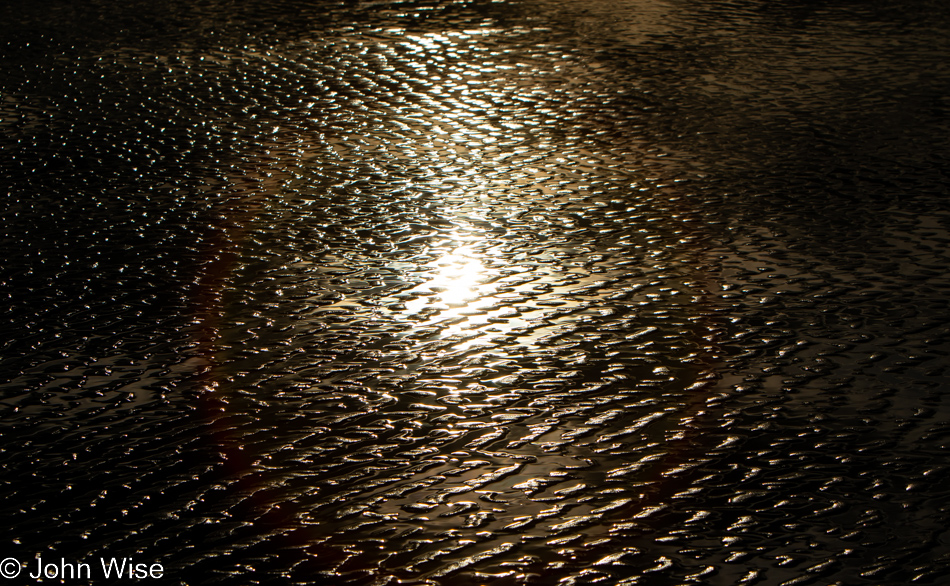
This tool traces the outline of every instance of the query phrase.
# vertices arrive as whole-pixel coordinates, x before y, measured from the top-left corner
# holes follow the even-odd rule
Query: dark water
[[[2,197],[2,449],[2,558],[80,561],[116,556],[165,565],[164,584],[645,584],[944,584],[950,577],[950,407],[948,403],[950,183],[950,6],[943,2],[596,0],[302,2],[81,1],[6,2],[0,42],[0,189]]]

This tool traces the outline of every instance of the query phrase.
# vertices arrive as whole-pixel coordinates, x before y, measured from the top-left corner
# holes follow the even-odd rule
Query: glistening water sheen
[[[948,351],[950,7],[937,1],[585,0],[179,1],[80,2],[8,1],[0,38],[0,196],[3,261],[0,265],[0,490],[3,496],[0,581],[17,567],[67,583],[108,583],[123,562],[133,581],[175,584],[449,585],[944,584],[950,575]]]

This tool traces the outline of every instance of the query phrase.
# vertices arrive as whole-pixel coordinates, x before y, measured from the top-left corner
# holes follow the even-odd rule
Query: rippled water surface
[[[0,458],[3,524],[1,557],[77,561],[117,555],[165,564],[165,583],[390,585],[545,584],[941,584],[950,577],[950,406],[948,402],[950,189],[950,7],[938,1],[649,0],[133,2],[10,1],[0,39],[0,193],[2,198]]]

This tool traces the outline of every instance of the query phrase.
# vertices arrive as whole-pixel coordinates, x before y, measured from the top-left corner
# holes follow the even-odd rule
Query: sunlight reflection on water
[[[926,537],[920,552],[932,552],[946,519],[931,514],[943,476],[930,466],[945,445],[942,356],[946,221],[935,211],[946,180],[912,180],[944,165],[944,105],[908,65],[916,44],[939,54],[946,30],[913,40],[893,18],[858,22],[842,2],[819,9],[795,2],[671,4],[650,0],[529,0],[491,11],[482,3],[375,2],[362,12],[289,0],[297,11],[267,33],[178,36],[93,50],[78,42],[57,66],[32,51],[4,53],[31,83],[4,82],[0,143],[16,155],[0,163],[24,187],[11,194],[9,244],[29,250],[5,272],[13,313],[3,357],[16,378],[4,384],[5,423],[14,434],[3,477],[34,479],[4,493],[19,511],[9,529],[26,551],[147,551],[209,576],[232,571],[235,585],[289,575],[298,583],[480,583],[507,576],[511,583],[679,583],[709,579],[732,584],[767,567],[769,584],[814,577],[849,580],[846,554],[861,531],[881,542],[862,541],[862,557],[890,554],[900,526]],[[877,162],[899,154],[901,173],[871,170],[868,154]],[[210,22],[241,7],[200,3]],[[885,203],[906,192],[908,207]],[[168,21],[169,36],[188,30]]]
[[[491,275],[471,245],[461,244],[439,259],[423,265],[432,271],[428,280],[405,292],[416,297],[406,302],[404,314],[408,319],[426,309],[435,312],[432,318],[419,324],[425,326],[442,323],[447,325],[440,332],[441,337],[459,335],[487,323],[489,318],[485,309],[494,303],[490,297],[496,288],[490,284]],[[464,350],[478,344],[483,335],[465,340],[457,349]]]

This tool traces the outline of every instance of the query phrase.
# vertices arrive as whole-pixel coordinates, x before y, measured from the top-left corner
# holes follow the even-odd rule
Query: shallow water
[[[4,558],[82,561],[121,555],[163,564],[169,584],[435,584],[938,584],[950,574],[947,359],[950,337],[947,315],[950,8],[939,2],[572,1],[460,2],[68,3],[43,0],[16,4],[0,38],[0,171],[3,207],[1,444]]]

